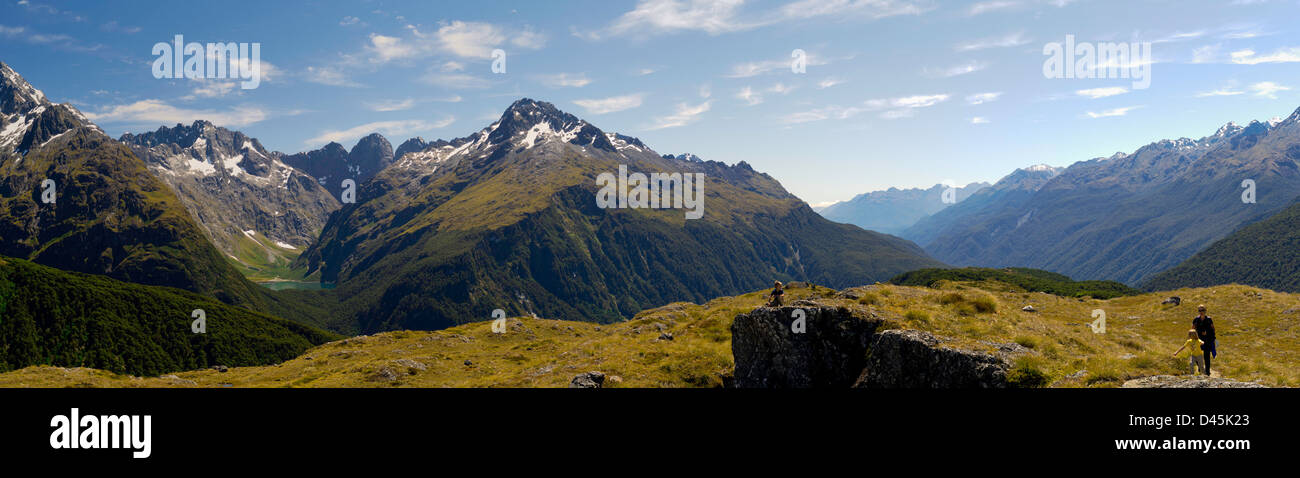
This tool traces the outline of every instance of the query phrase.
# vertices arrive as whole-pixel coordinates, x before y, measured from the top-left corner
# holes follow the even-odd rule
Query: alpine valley
[[[298,154],[271,151],[246,133],[201,119],[111,138],[70,104],[55,104],[7,65],[0,62],[0,386],[625,386],[946,388],[1128,386],[1295,386],[1300,378],[1289,364],[1297,350],[1296,295],[1254,287],[1300,292],[1296,230],[1300,191],[1300,115],[1222,128],[1200,139],[1167,140],[1063,168],[1041,165],[1019,168],[993,184],[875,191],[817,211],[745,161],[728,164],[685,153],[661,153],[633,136],[606,131],[545,101],[520,98],[487,125],[461,138],[392,142],[378,133],[365,134],[350,150],[336,141]],[[1223,324],[1219,335],[1239,340],[1234,358],[1203,382],[1171,376],[1186,366],[1167,357],[1186,329],[1187,308],[1168,296],[1218,303],[1243,315]],[[622,197],[624,175],[690,178],[692,182],[663,182],[665,197],[689,195],[693,201],[640,204]],[[1114,311],[1111,334],[1094,334],[1081,321],[1099,307]],[[275,290],[254,283],[275,280],[315,283],[311,290]],[[765,307],[774,281],[786,282],[786,306]],[[612,176],[618,180],[618,208],[600,199]],[[789,339],[798,312],[805,314],[809,335]],[[1252,201],[1242,201],[1244,180],[1254,185]]]

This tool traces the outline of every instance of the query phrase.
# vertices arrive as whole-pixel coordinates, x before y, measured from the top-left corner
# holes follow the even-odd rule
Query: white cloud
[[[318,67],[310,66],[306,68],[304,77],[307,81],[331,86],[354,87],[361,87],[362,85],[348,78],[346,74],[336,67]]]
[[[891,105],[898,107],[915,108],[932,106],[949,99],[949,95],[945,94],[937,95],[921,95],[894,99],[890,101]]]
[[[860,107],[848,107],[833,105],[831,106],[793,113],[782,118],[781,122],[788,124],[796,124],[827,120],[830,119],[847,119],[866,110]]]
[[[989,92],[987,93],[980,93],[967,96],[966,101],[971,105],[979,105],[997,100],[1002,94],[1002,92]]]
[[[340,20],[339,25],[342,26],[346,26],[355,25],[361,22],[361,20],[354,16],[346,16]]]
[[[1101,88],[1097,88],[1078,90],[1075,92],[1077,95],[1095,99],[1125,94],[1129,92],[1128,88],[1120,87],[1105,87]]]
[[[793,58],[785,58],[781,59],[749,62],[733,65],[731,74],[725,75],[730,78],[745,78],[752,77],[767,73],[781,69],[790,70],[792,66]],[[830,64],[830,60],[821,57],[807,52],[805,58],[805,66],[818,66]]]
[[[441,48],[446,51],[458,56],[469,58],[491,58],[491,51],[506,40],[505,36],[500,27],[487,23],[455,21],[439,28],[435,34]]]
[[[1270,55],[1257,55],[1255,51],[1250,49],[1236,51],[1231,53],[1231,59],[1233,63],[1251,65],[1269,63],[1283,63],[1300,62],[1300,47],[1281,48]]]
[[[484,78],[468,74],[450,73],[432,73],[432,72],[421,78],[422,82],[435,86],[452,89],[480,89],[490,87],[493,83],[492,81]]]
[[[633,94],[596,99],[585,99],[575,100],[574,103],[586,109],[589,114],[603,114],[627,110],[641,106],[644,96],[642,93]]]
[[[239,87],[238,83],[231,81],[211,80],[203,78],[193,80],[197,83],[190,95],[182,97],[183,100],[191,100],[197,97],[209,98],[222,97],[235,91]]]
[[[1269,81],[1249,85],[1251,86],[1248,88],[1255,92],[1254,95],[1273,99],[1277,99],[1276,93],[1282,91],[1288,91],[1292,88]]]
[[[697,105],[691,105],[687,103],[679,103],[674,113],[670,115],[657,118],[654,124],[647,129],[655,130],[683,126],[693,123],[698,120],[700,116],[710,110],[712,100],[709,100]]]
[[[1207,45],[1195,48],[1192,53],[1192,63],[1211,63],[1217,61],[1219,57],[1219,52],[1223,46],[1217,44],[1215,45]]]
[[[937,71],[931,71],[927,70],[927,73],[933,76],[948,77],[952,77],[964,75],[980,71],[987,68],[988,64],[981,62],[969,62]]]
[[[572,87],[583,87],[591,83],[584,73],[568,74],[570,73],[557,73],[559,74],[542,75],[537,78],[543,85],[553,88]]]
[[[1221,89],[1212,91],[1197,93],[1195,97],[1209,97],[1230,96],[1234,96],[1244,94],[1244,91],[1234,90],[1228,88]]]
[[[763,100],[762,96],[755,93],[751,86],[745,86],[737,93],[736,97],[746,102],[750,106],[761,104]]]
[[[844,81],[840,79],[832,77],[824,79],[818,83],[818,89],[824,89],[828,88],[844,83]]]
[[[937,94],[933,95],[919,95],[886,99],[875,99],[865,101],[862,106],[844,106],[834,105],[816,109],[794,113],[782,118],[781,122],[789,124],[803,123],[833,119],[846,119],[867,111],[882,111],[880,117],[884,119],[896,119],[910,117],[914,115],[916,109],[929,107],[947,101],[951,96],[947,94]]]
[[[994,48],[1002,48],[1019,46],[1027,44],[1030,41],[1023,32],[1015,32],[999,37],[985,38],[961,44],[955,46],[955,50],[963,52]]]
[[[102,108],[98,111],[85,113],[88,118],[97,123],[117,123],[131,125],[166,125],[179,123],[188,124],[196,120],[206,120],[218,125],[228,127],[240,127],[266,120],[270,115],[267,111],[257,106],[245,105],[226,110],[213,110],[191,109],[177,107],[158,99],[146,99],[132,103]]]
[[[1087,116],[1094,119],[1099,118],[1113,117],[1126,116],[1129,111],[1139,108],[1139,106],[1132,106],[1130,107],[1126,107],[1116,108],[1099,112],[1094,112],[1090,111],[1086,113]]]
[[[1020,2],[1003,0],[995,0],[993,1],[989,1],[977,3],[971,6],[968,11],[968,14],[972,16],[1012,8],[1018,6]]]
[[[971,124],[988,124],[989,120],[983,117],[973,117],[970,121]]]
[[[383,35],[372,33],[369,37],[370,43],[366,48],[373,56],[372,61],[379,63],[384,63],[395,60],[400,60],[413,58],[422,54],[420,47],[397,37]]]
[[[876,19],[902,15],[917,15],[928,11],[930,7],[919,2],[890,0],[801,0],[784,5],[779,11],[781,19],[801,19],[833,15],[837,16],[862,15]]]
[[[546,36],[531,29],[531,28],[527,28],[518,33],[511,40],[512,45],[522,48],[535,50],[544,47],[546,40]]]
[[[645,37],[660,34],[694,31],[714,35],[750,30],[789,21],[829,16],[843,17],[858,16],[875,19],[901,15],[916,15],[932,9],[929,2],[921,0],[801,0],[789,3],[775,9],[744,15],[741,8],[745,0],[640,0],[634,9],[623,14],[602,30],[586,33],[575,31],[576,36],[596,41],[603,36],[636,36]]]
[[[767,92],[776,94],[785,95],[793,91],[796,87],[785,85],[784,83],[778,82],[773,85],[766,90]]]
[[[399,100],[385,100],[366,104],[367,108],[373,111],[380,112],[387,112],[408,110],[416,104],[415,100],[410,98]]]
[[[1177,32],[1167,36],[1152,41],[1152,43],[1161,43],[1178,42],[1190,40],[1202,37],[1207,33],[1202,30],[1201,31],[1185,32]]]
[[[740,21],[736,17],[743,0],[641,0],[633,10],[625,13],[604,30],[611,35],[666,33],[681,31],[699,31],[714,35],[752,28],[760,24]]]
[[[404,136],[446,127],[455,122],[454,117],[450,117],[434,122],[430,122],[422,120],[408,120],[386,121],[367,123],[343,130],[334,130],[326,131],[315,137],[305,140],[304,145],[315,146],[332,142],[348,144],[370,133],[379,132],[389,136]]]

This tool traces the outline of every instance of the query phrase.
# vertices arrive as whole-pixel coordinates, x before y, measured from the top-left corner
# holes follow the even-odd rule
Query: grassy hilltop
[[[347,339],[318,346],[293,359],[277,365],[232,368],[227,372],[200,370],[147,379],[87,369],[34,367],[0,375],[0,386],[11,387],[555,387],[566,386],[575,374],[597,369],[612,377],[606,387],[721,387],[733,371],[729,326],[736,315],[762,305],[767,290],[713,300],[703,305],[679,303],[645,311],[628,321],[610,324],[513,317],[505,334],[493,334],[490,322],[474,323],[436,332],[399,331]],[[1119,297],[1105,300],[1056,296],[994,281],[938,282],[932,288],[879,284],[837,291],[822,287],[789,289],[787,303],[805,298],[825,305],[844,306],[863,316],[873,313],[890,320],[890,327],[918,329],[953,337],[973,347],[1014,341],[1032,350],[1016,362],[1010,378],[1021,386],[1082,387],[1116,387],[1128,379],[1154,375],[1185,373],[1186,359],[1169,357],[1182,341],[1197,303],[1207,303],[1218,327],[1220,358],[1215,361],[1216,375],[1273,386],[1300,386],[1300,369],[1291,366],[1300,356],[1300,296],[1235,285]],[[1107,333],[1095,335],[1089,326],[1095,308],[1107,312]],[[1182,296],[1183,306],[1160,305],[1170,295]],[[1020,310],[1030,304],[1037,312]]]

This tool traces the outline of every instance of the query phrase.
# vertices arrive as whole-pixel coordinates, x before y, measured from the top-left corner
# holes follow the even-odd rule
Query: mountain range
[[[898,235],[921,219],[962,201],[983,188],[988,187],[988,183],[979,182],[953,188],[953,196],[945,201],[944,194],[950,187],[940,183],[926,189],[916,188],[903,189],[895,188],[861,194],[849,200],[835,203],[817,211],[824,217],[833,221],[857,225],[865,229],[893,235]]]
[[[1007,194],[998,184],[953,207],[922,220],[901,235],[917,242],[938,259],[954,265],[1031,267],[1053,271],[1081,279],[1108,279],[1136,285],[1178,264],[1243,226],[1278,213],[1300,195],[1300,109],[1289,117],[1240,125],[1229,123],[1211,135],[1198,139],[1161,140],[1128,153],[1076,163],[1061,171],[1046,171]],[[1242,199],[1249,189],[1253,202]]]
[[[730,166],[719,162],[661,156],[636,138],[604,131],[545,102],[522,99],[511,105],[496,122],[469,137],[432,142],[422,151],[406,153],[358,189],[356,204],[346,204],[331,217],[320,237],[294,264],[337,284],[341,307],[333,329],[367,332],[397,329],[438,329],[489,317],[489,312],[499,308],[513,314],[532,313],[608,323],[647,307],[682,300],[698,301],[772,284],[772,280],[806,280],[835,286],[884,280],[899,272],[939,264],[909,241],[824,220],[772,178],[743,162]],[[618,172],[621,165],[631,172],[668,172],[704,175],[704,217],[686,220],[681,209],[601,209],[596,203],[597,175]]]

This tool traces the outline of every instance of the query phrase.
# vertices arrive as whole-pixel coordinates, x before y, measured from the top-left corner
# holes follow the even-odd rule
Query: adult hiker
[[[1198,305],[1198,316],[1193,319],[1192,324],[1199,338],[1203,343],[1202,347],[1204,364],[1204,369],[1206,376],[1210,375],[1211,365],[1211,359],[1217,357],[1216,342],[1216,335],[1213,321],[1207,314],[1206,305]]]
[[[774,281],[774,288],[770,295],[771,298],[768,304],[769,307],[778,307],[783,305],[782,301],[783,291],[783,284],[779,281]]]

